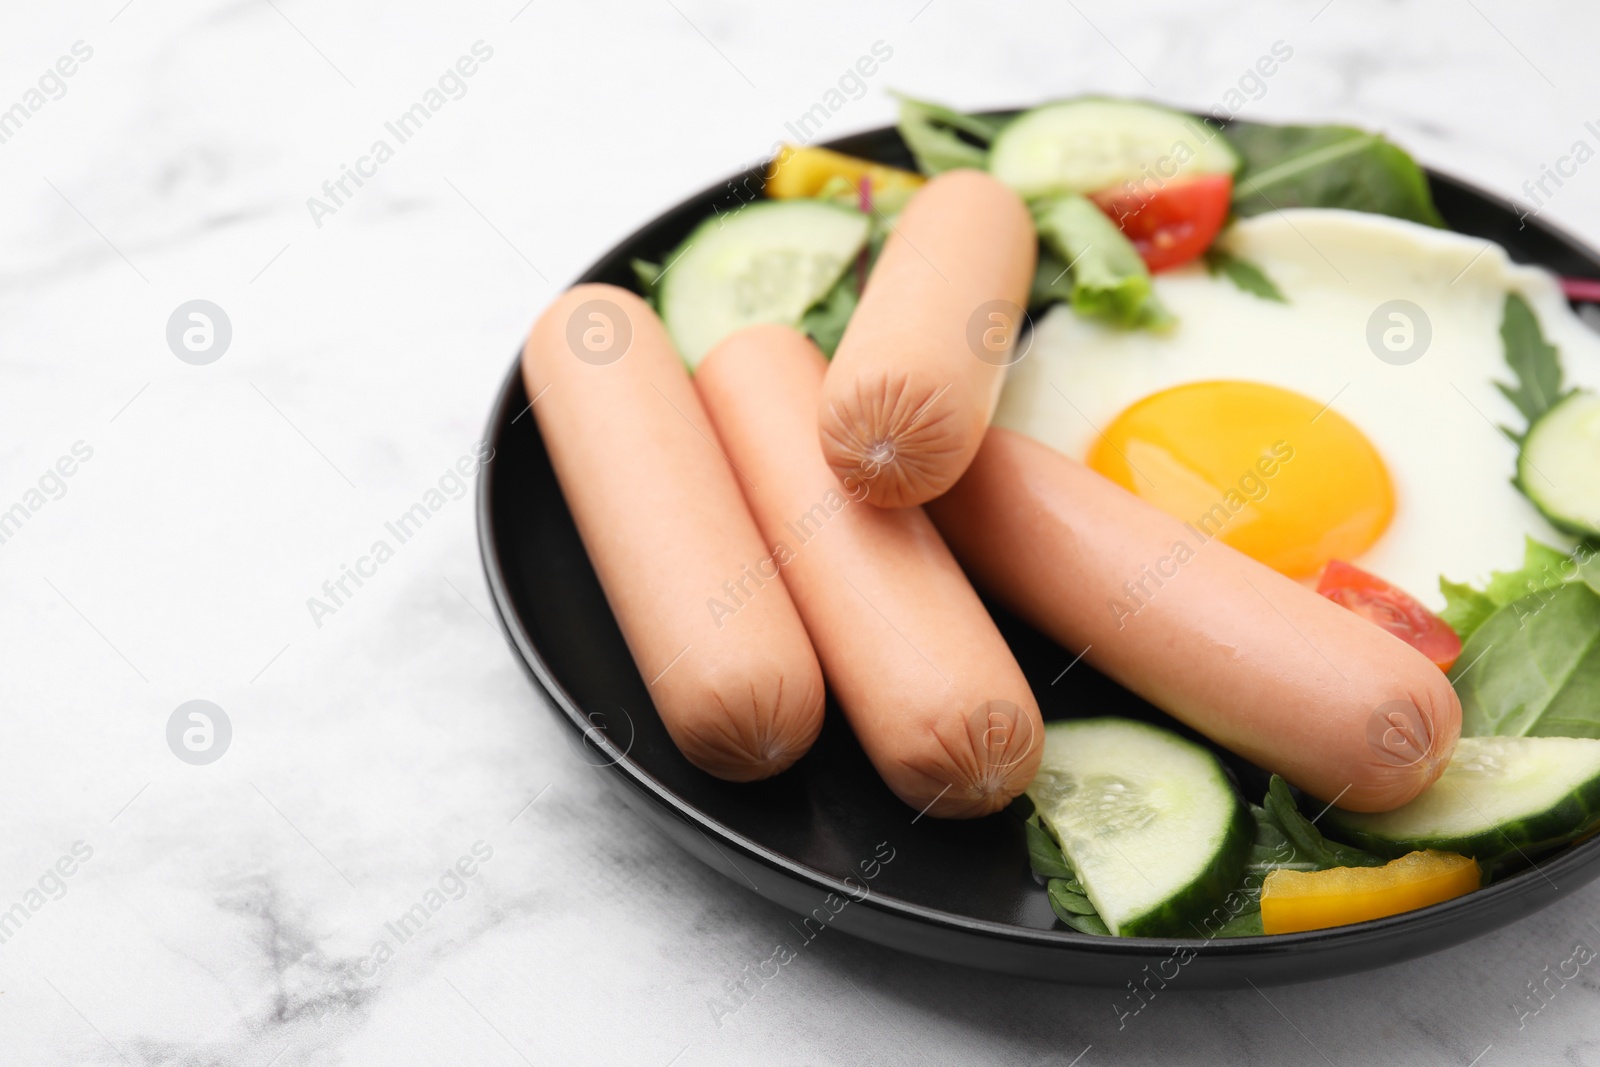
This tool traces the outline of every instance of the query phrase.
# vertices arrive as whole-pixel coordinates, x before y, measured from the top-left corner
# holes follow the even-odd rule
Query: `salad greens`
[[[1139,254],[1114,221],[1089,200],[1073,193],[1038,201],[1033,206],[1036,226],[1045,247],[1070,265],[1069,303],[1075,311],[1086,316],[1104,318],[1120,326],[1161,328],[1174,321],[1155,296],[1149,272]]]
[[[1196,932],[1205,939],[1262,935],[1259,895],[1267,874],[1277,868],[1312,872],[1336,867],[1372,867],[1384,865],[1385,859],[1356,847],[1328,840],[1298,809],[1291,790],[1282,778],[1273,774],[1262,805],[1248,805],[1256,829],[1241,882]],[[1059,921],[1078,932],[1105,935],[1110,934],[1057,843],[1041,820],[1031,801],[1025,795],[1013,803],[1013,810],[1023,816],[1031,870],[1045,882],[1049,902]]]
[[[1521,569],[1493,573],[1482,590],[1441,577],[1440,588],[1447,602],[1441,616],[1463,640],[1462,652],[1450,676],[1463,705],[1462,735],[1560,736],[1600,738],[1600,551],[1590,541],[1580,541],[1571,554],[1528,538]],[[1519,293],[1506,294],[1501,330],[1507,364],[1515,374],[1516,384],[1495,383],[1528,422],[1529,430],[1520,434],[1503,426],[1505,434],[1522,445],[1539,421],[1574,393],[1564,389],[1559,351],[1545,339],[1532,307]],[[1513,484],[1559,526],[1565,525],[1528,486],[1520,464]]]
[[[1518,378],[1515,387],[1496,382],[1497,387],[1528,421],[1530,426],[1568,395],[1562,391],[1563,374],[1558,350],[1545,339],[1536,315],[1524,297],[1511,291],[1505,299],[1501,329],[1506,361]],[[1520,443],[1527,434],[1517,434],[1507,429],[1507,433]]]
[[[895,94],[901,102],[898,126],[901,136],[915,158],[918,168],[926,175],[933,176],[948,170],[963,168],[986,169],[989,145],[1006,122],[1002,120],[961,113],[940,105]]]
[[[1300,813],[1287,784],[1279,775],[1272,775],[1263,807],[1268,815],[1293,846],[1298,855],[1314,865],[1311,869],[1319,870],[1337,867],[1382,866],[1386,860],[1356,847],[1327,840],[1316,828],[1313,822]]]
[[[852,267],[843,275],[820,301],[805,312],[798,328],[809,336],[831,360],[859,301],[860,285],[858,268]]]
[[[1074,871],[1067,862],[1059,845],[1044,826],[1030,799],[1024,794],[1013,803],[1013,810],[1027,810],[1024,823],[1029,853],[1030,867],[1037,876],[1045,880],[1048,898],[1053,911],[1063,923],[1079,932],[1109,936],[1110,932],[1086,894]]]
[[[1039,253],[1035,274],[1030,286],[1029,309],[1042,309],[1052,304],[1070,301],[1073,283],[1069,275],[1069,265],[1046,246],[1042,246]]]
[[[1410,156],[1378,134],[1346,126],[1278,126],[1230,120],[1215,133],[1242,161],[1233,185],[1232,212],[1241,218],[1287,207],[1330,207],[1384,214],[1434,226],[1444,225],[1433,203],[1426,175]],[[1148,271],[1117,225],[1082,197],[1052,193],[1035,198],[1032,203],[1043,246],[1030,297],[1034,308],[1065,300],[1079,313],[1130,328],[1165,328],[1174,320],[1154,298]],[[960,167],[989,167],[991,144],[1009,121],[961,113],[942,106],[901,96],[899,130],[921,171],[929,176]],[[1268,300],[1284,302],[1283,294],[1258,266],[1213,247],[1204,260],[1212,275],[1223,275],[1242,290]],[[1151,179],[1150,168],[1167,160],[1145,160],[1142,171],[1131,162],[1125,186],[1145,188]],[[1145,111],[1170,114],[1154,105],[1136,105]]]
[[[1450,677],[1462,702],[1462,735],[1467,736],[1508,735],[1600,738],[1600,593],[1583,581],[1568,581],[1510,601],[1483,620],[1464,644],[1460,660]]]
[[[1224,906],[1227,917],[1215,930],[1206,932],[1205,936],[1216,937],[1257,936],[1263,934],[1260,912],[1260,892],[1267,875],[1273,870],[1319,871],[1335,867],[1382,866],[1386,860],[1360,849],[1326,839],[1311,821],[1299,812],[1287,783],[1280,776],[1272,775],[1262,806],[1248,805],[1257,827],[1243,878]]]
[[[1287,299],[1262,269],[1256,264],[1214,245],[1202,258],[1211,276],[1224,275],[1240,290],[1274,302],[1287,303]]]
[[[1494,572],[1482,590],[1441,577],[1440,588],[1448,603],[1441,616],[1465,642],[1498,611],[1516,605],[1510,614],[1519,619],[1524,618],[1531,606],[1544,602],[1550,592],[1570,582],[1584,582],[1595,592],[1600,594],[1600,553],[1586,545],[1580,545],[1571,555],[1530,538],[1526,540],[1523,566],[1517,570]],[[1471,661],[1464,656],[1463,665]]]
[[[1281,126],[1235,121],[1225,126],[1225,137],[1245,160],[1235,182],[1233,206],[1237,215],[1246,217],[1290,207],[1340,208],[1392,216],[1440,228],[1445,224],[1434,206],[1425,173],[1408,154],[1379,135],[1348,126]]]

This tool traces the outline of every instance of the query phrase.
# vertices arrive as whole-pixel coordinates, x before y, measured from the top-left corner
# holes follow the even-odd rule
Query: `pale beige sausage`
[[[841,481],[869,466],[881,470],[869,485],[869,501],[880,506],[916,506],[940,494],[961,475],[977,449],[996,404],[1027,301],[1037,253],[1037,240],[1029,213],[1015,193],[984,172],[958,169],[938,176],[917,192],[895,223],[828,370],[818,415],[823,455]]]
[[[605,285],[580,285],[558,298],[534,324],[521,365],[534,416],[583,542],[658,712],[677,746],[692,763],[719,777],[740,782],[767,777],[787,768],[811,746],[821,727],[825,692],[819,665],[791,599],[780,581],[756,587],[748,576],[767,553],[730,467],[682,363],[654,312],[631,292]],[[730,612],[716,606],[741,586],[753,594]]]
[[[1200,542],[1201,535],[1081,465],[1025,436],[994,427],[961,482],[928,510],[975,581],[1038,628],[1126,687],[1216,741],[1321,799],[1357,811],[1388,811],[1412,798],[1441,774],[1459,738],[1461,705],[1443,673],[1420,653],[1376,625],[1217,541]]]
[[[752,326],[722,341],[700,365],[694,378],[725,449],[750,480],[742,485],[819,654],[829,686],[870,760],[893,792],[914,809],[945,817],[979,817],[1004,807],[1033,778],[1043,746],[1037,703],[1007,644],[922,509],[877,509],[862,502],[866,482],[852,476],[841,486],[822,459],[815,433],[815,412],[826,363],[813,343],[785,326]]]

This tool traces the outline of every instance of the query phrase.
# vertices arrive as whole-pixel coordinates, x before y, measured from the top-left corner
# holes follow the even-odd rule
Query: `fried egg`
[[[1501,427],[1520,431],[1526,422],[1493,383],[1514,381],[1499,333],[1506,292],[1520,292],[1535,310],[1546,338],[1559,348],[1568,386],[1600,387],[1600,339],[1574,315],[1550,273],[1512,263],[1497,244],[1388,217],[1330,209],[1293,209],[1240,221],[1223,235],[1224,248],[1261,268],[1287,300],[1282,304],[1252,294],[1197,264],[1155,276],[1155,292],[1179,320],[1166,334],[1117,329],[1055,307],[1037,323],[1025,355],[1009,372],[994,424],[1025,433],[1089,466],[1164,510],[1294,578],[1313,582],[1328,558],[1345,559],[1395,584],[1436,610],[1443,606],[1438,578],[1480,582],[1494,570],[1520,567],[1525,535],[1562,548],[1571,546],[1511,484],[1518,447]]]

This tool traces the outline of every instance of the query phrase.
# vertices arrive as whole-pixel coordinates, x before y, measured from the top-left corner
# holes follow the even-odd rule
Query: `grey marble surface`
[[[823,131],[828,137],[888,121],[890,86],[976,108],[1098,89],[1211,108],[1277,40],[1294,52],[1242,113],[1276,119],[1345,119],[1381,127],[1429,162],[1515,196],[1598,120],[1600,14],[1586,6],[1479,0],[998,4],[943,0],[775,7],[708,0],[313,4],[301,0],[98,0],[0,10],[0,111],[23,104],[0,149],[0,510],[23,501],[30,517],[0,545],[0,911],[24,905],[0,948],[0,1062],[7,1064],[725,1064],[1600,1063],[1600,988],[1587,968],[1534,1015],[1513,1008],[1543,969],[1600,940],[1600,887],[1453,951],[1357,977],[1269,990],[1164,994],[1119,1029],[1114,995],[997,977],[917,960],[839,936],[822,938],[731,1017],[712,1006],[745,964],[765,958],[786,929],[787,915],[659,840],[573,757],[494,629],[476,555],[469,488],[449,472],[472,452],[497,383],[534,314],[601,250],[667,205],[760,156],[877,41],[893,55]],[[306,606],[430,489],[441,493],[431,520],[326,615]],[[224,757],[199,767],[177,759],[166,740],[173,709],[198,698],[222,707],[233,732]],[[166,342],[172,312],[194,298],[215,302],[232,323],[229,348],[208,366],[180,362]],[[1590,240],[1600,240],[1600,174],[1580,170],[1540,210]],[[384,131],[478,44],[479,57],[424,126],[402,144]],[[403,940],[387,926],[433,892],[444,902]],[[322,188],[347,166],[369,172],[334,204]],[[380,137],[394,153],[363,164]]]

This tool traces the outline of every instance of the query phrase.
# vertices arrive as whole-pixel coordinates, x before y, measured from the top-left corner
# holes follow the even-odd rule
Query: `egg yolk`
[[[1243,381],[1209,381],[1183,385],[1148,395],[1122,412],[1095,441],[1086,462],[1094,470],[1189,525],[1206,540],[1216,538],[1284,574],[1297,578],[1316,575],[1329,559],[1353,560],[1371,546],[1387,527],[1394,510],[1393,486],[1381,458],[1367,438],[1348,420],[1307,397],[1273,386]]]

